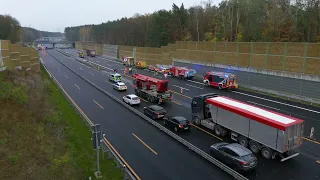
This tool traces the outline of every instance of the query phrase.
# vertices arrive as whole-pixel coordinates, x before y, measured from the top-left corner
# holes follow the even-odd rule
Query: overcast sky
[[[63,32],[65,27],[82,25],[87,24],[97,24],[122,18],[123,17],[131,17],[136,13],[142,14],[149,13],[162,9],[171,9],[173,3],[176,3],[179,7],[182,2],[187,8],[196,4],[200,4],[201,0],[127,0],[0,0],[0,14],[8,14],[19,20],[22,26],[27,27],[31,27],[39,30],[55,32],[58,31]],[[217,5],[222,0],[212,0],[213,4]]]

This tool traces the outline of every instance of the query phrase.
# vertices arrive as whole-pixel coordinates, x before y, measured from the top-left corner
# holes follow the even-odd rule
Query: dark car
[[[186,118],[179,116],[173,116],[175,117],[170,117],[164,118],[164,125],[168,126],[169,127],[174,128],[174,129],[176,132],[181,131],[190,130],[191,126],[191,124]]]
[[[211,151],[211,152],[214,156],[216,158],[225,164],[229,166],[238,170],[245,171],[249,171],[255,169],[257,165],[257,159],[255,155],[248,149],[241,145],[236,143],[231,143],[231,144],[223,142],[214,144],[210,147]]]
[[[154,120],[160,119],[164,118],[164,117],[166,114],[166,110],[160,106],[156,105],[150,105],[152,106],[144,107],[144,114],[150,117]]]

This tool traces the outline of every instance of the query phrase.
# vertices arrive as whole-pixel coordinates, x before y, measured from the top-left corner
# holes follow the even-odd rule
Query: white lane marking
[[[104,58],[100,57],[96,57],[104,60],[115,62],[114,63],[122,64],[121,63],[121,62],[108,59],[103,57]]]
[[[110,67],[112,66],[110,64],[105,64]]]
[[[79,89],[81,88],[79,86],[75,84],[75,86]]]
[[[80,70],[84,70],[81,68],[80,66]]]
[[[204,89],[203,88],[195,86],[189,84],[185,84],[188,86],[200,89]]]
[[[185,90],[189,90],[189,89],[181,87],[176,85],[171,85],[173,86],[181,89],[181,88]]]
[[[191,80],[187,80],[187,81],[199,84],[204,85],[206,84],[199,82]]]
[[[243,95],[256,98],[259,99],[260,99],[271,102],[284,105],[296,108],[307,111],[315,113],[320,114],[320,112],[318,111],[313,110],[297,106],[289,104],[276,101],[260,97],[248,94],[235,91],[231,91],[234,93],[237,93]]]
[[[60,71],[60,69],[57,70]]]
[[[66,79],[67,78],[69,77],[65,75]]]
[[[88,71],[89,74],[94,75],[93,73],[89,72]]]
[[[281,111],[281,109],[276,108],[265,105],[261,104],[251,101],[246,101],[249,103],[254,104],[259,106],[266,107],[271,109],[275,109],[276,110]]]

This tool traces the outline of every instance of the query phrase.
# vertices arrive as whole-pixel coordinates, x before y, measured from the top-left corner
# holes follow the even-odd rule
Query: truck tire
[[[238,139],[240,145],[241,145],[247,148],[249,143],[248,142],[248,138],[244,137],[245,136],[240,136]]]
[[[214,129],[215,134],[218,136],[222,136],[223,130],[221,126],[217,125],[216,125]]]
[[[220,90],[222,89],[222,85],[220,83],[218,86]]]
[[[272,150],[271,149],[267,147],[263,147],[261,150],[261,155],[266,159],[271,159],[272,157]]]
[[[249,142],[249,148],[253,153],[257,154],[260,150],[260,145],[256,142],[252,140]]]
[[[194,118],[194,122],[196,125],[200,125],[200,119],[196,117]]]
[[[209,86],[209,84],[207,80],[204,84],[206,85],[204,86]]]

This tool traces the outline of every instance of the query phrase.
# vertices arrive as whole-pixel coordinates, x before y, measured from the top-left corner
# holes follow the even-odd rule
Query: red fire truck
[[[180,77],[182,79],[192,79],[194,76],[196,72],[194,69],[189,69],[185,67],[173,66],[170,68],[170,72],[169,74],[173,77]]]
[[[207,86],[212,86],[217,87],[220,89],[236,89],[238,88],[238,84],[236,82],[236,75],[228,73],[220,72],[214,72],[210,71],[212,72],[207,72],[204,76],[204,78],[203,83]]]
[[[160,104],[164,101],[171,101],[172,99],[172,95],[168,90],[168,85],[169,81],[167,80],[161,80],[151,77],[136,73],[131,76],[134,78],[133,82],[136,95],[140,97],[145,97],[148,101],[153,102],[157,102]]]

